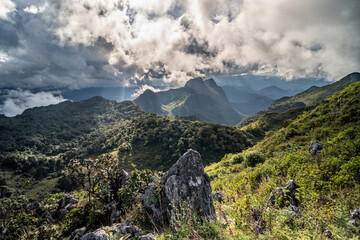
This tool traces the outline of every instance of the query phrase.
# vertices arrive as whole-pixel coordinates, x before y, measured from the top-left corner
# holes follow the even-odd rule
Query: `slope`
[[[214,164],[206,169],[213,181],[212,185],[214,190],[220,190],[225,192],[225,201],[221,207],[226,217],[234,221],[233,230],[243,238],[256,238],[260,236],[265,239],[300,239],[304,237],[319,239],[331,235],[337,239],[355,239],[358,232],[355,227],[348,223],[349,211],[359,207],[360,195],[360,155],[358,150],[360,146],[360,108],[360,82],[351,85],[341,92],[335,94],[327,101],[321,103],[311,111],[306,111],[286,127],[267,135],[264,140],[253,147],[239,154],[225,156],[221,162]],[[275,187],[284,186],[289,179],[295,180],[300,187],[296,196],[301,206],[297,209],[282,208],[280,205],[272,207],[268,202],[270,193]],[[314,156],[307,151],[312,140],[318,141],[323,147],[322,153]],[[262,222],[255,223],[260,217]],[[249,226],[255,226],[253,231]],[[257,217],[252,216],[256,211]],[[285,207],[290,204],[285,202]]]

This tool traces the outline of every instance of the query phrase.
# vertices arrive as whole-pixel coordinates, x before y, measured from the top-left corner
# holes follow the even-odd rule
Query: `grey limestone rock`
[[[162,179],[164,183],[164,189],[163,187],[164,196],[173,206],[169,208],[169,217],[171,221],[176,221],[176,208],[180,207],[184,203],[186,203],[193,213],[203,217],[208,220],[216,219],[216,215],[213,203],[212,194],[212,190],[210,184],[210,177],[205,173],[204,168],[200,154],[196,151],[189,149],[164,175]]]
[[[69,240],[80,240],[83,235],[84,235],[86,231],[86,227],[82,227],[84,228],[75,229],[77,230],[73,231],[68,239]]]
[[[312,141],[309,147],[309,151],[313,157],[314,156],[320,154],[323,148],[321,144],[315,141]]]

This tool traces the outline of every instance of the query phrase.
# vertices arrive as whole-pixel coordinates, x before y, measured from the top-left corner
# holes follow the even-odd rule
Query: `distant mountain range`
[[[198,115],[202,120],[224,124],[234,125],[240,122],[245,116],[237,110],[230,104],[226,95],[223,89],[217,85],[213,79],[196,78],[188,81],[183,88],[171,89],[167,91],[157,92],[156,93],[150,90],[146,91],[137,98],[134,101],[147,112],[173,116],[178,115]]]

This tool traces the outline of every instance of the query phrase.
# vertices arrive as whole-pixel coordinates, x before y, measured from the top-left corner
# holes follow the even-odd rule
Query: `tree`
[[[91,196],[97,192],[102,194],[106,199],[108,197],[114,200],[117,191],[120,186],[118,184],[114,184],[119,177],[119,176],[123,171],[119,167],[119,162],[117,158],[110,154],[104,154],[94,159],[91,158],[81,161],[77,159],[72,159],[69,163],[64,172],[64,174],[74,180],[80,186],[88,192],[88,198],[91,202]]]

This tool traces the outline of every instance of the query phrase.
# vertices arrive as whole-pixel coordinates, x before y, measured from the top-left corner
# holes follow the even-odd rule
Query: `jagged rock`
[[[212,195],[214,201],[223,202],[223,198],[225,194],[225,193],[221,191],[216,191],[218,192],[214,192]]]
[[[36,217],[40,218],[44,218],[45,219],[50,223],[54,223],[55,221],[51,215],[44,207],[40,206],[40,203],[37,201],[35,201],[26,208],[26,212],[29,213],[34,213]]]
[[[200,154],[190,148],[167,172],[165,172],[161,180],[163,186],[158,194],[156,191],[154,183],[150,183],[142,199],[144,206],[149,213],[149,215],[159,222],[163,221],[164,218],[172,224],[176,223],[176,212],[181,209],[181,206],[185,205],[191,209],[192,213],[202,217],[207,220],[217,219],[213,203],[212,193],[209,176],[205,173]],[[162,202],[162,210],[160,207]]]
[[[309,152],[310,152],[312,156],[314,156],[321,153],[321,152],[323,148],[321,144],[315,141],[312,141],[309,148]]]
[[[121,212],[117,211],[116,204],[115,202],[113,202],[109,203],[106,207],[106,208],[110,216],[110,224],[112,224],[117,221],[120,217],[120,213]]]
[[[75,229],[77,230],[73,231],[68,239],[69,240],[80,240],[83,235],[84,235],[86,231],[86,227],[82,227],[84,228]]]
[[[113,239],[114,237],[118,237],[129,236],[126,239],[130,240],[139,238],[142,234],[142,230],[137,227],[134,225],[128,220],[127,220],[123,223],[114,224],[110,227],[103,227],[98,229],[93,232],[85,234],[81,239],[82,240],[106,240]]]
[[[142,240],[156,240],[156,238],[152,235],[154,234],[149,234],[141,236],[137,239]]]
[[[102,229],[97,229],[96,231],[89,233],[85,234],[80,240],[109,240],[109,238],[104,229],[100,228]]]
[[[356,227],[360,227],[360,208],[358,209],[356,209],[352,211],[350,211],[349,224],[350,224]]]
[[[5,240],[9,231],[8,230],[6,227],[0,224],[0,240]]]
[[[69,194],[67,194],[62,198],[57,201],[58,205],[58,211],[57,209],[56,215],[59,219],[63,219],[66,214],[74,208],[75,208],[78,202],[78,200],[74,198]]]
[[[164,214],[161,208],[160,202],[161,200],[159,197],[161,193],[158,193],[155,188],[155,184],[154,183],[150,183],[147,188],[142,198],[142,203],[149,213],[151,218],[158,222],[163,222],[163,214]]]
[[[164,197],[174,205],[169,207],[168,216],[172,223],[176,222],[176,210],[184,203],[191,209],[192,213],[203,217],[208,220],[216,219],[216,215],[213,203],[211,186],[210,185],[210,177],[205,173],[200,154],[196,151],[190,149],[163,175],[162,180],[164,183],[164,189],[163,187]]]
[[[289,180],[286,185],[286,187],[277,187],[273,189],[268,200],[268,206],[269,204],[273,205],[277,205],[281,208],[285,207],[287,206],[289,210],[293,213],[296,218],[300,212],[298,208],[300,204],[299,200],[296,197],[297,190],[299,187],[294,180]]]

